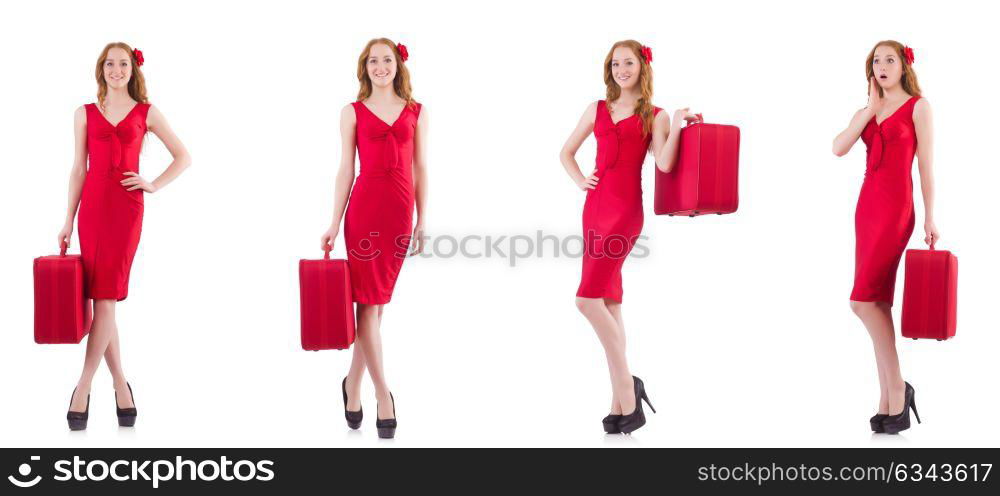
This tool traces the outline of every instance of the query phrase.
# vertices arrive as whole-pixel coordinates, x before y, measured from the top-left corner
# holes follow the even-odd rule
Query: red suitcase
[[[66,255],[67,247],[64,242],[61,247],[60,255],[36,257],[33,264],[34,284],[34,339],[37,344],[79,344],[90,329],[92,321],[92,307],[89,299],[85,298],[83,265],[81,255]]]
[[[672,171],[666,174],[657,168],[654,198],[654,214],[659,215],[683,215],[694,216],[713,213],[721,215],[735,212],[738,207],[738,171],[740,136],[739,127],[729,125],[697,123],[683,127],[681,131],[677,163]]]
[[[347,260],[329,258],[329,251],[326,251],[322,260],[299,260],[301,329],[301,343],[304,350],[348,349],[355,340],[355,322],[349,268]]]
[[[902,336],[915,339],[922,338],[944,340],[953,337],[956,332],[957,302],[957,276],[958,264],[957,257],[947,250],[935,250],[933,243],[929,250],[910,249],[906,251],[903,307],[901,320]]]

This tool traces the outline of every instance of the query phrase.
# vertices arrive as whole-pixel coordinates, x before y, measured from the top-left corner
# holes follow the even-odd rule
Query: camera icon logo
[[[9,475],[8,480],[17,487],[26,488],[34,486],[40,482],[42,478],[41,476],[37,476],[32,479],[25,481],[20,480],[20,478],[13,475]],[[18,468],[19,477],[29,477],[32,471],[32,466],[28,463],[22,463]],[[41,457],[37,456],[31,456],[30,461],[39,461]]]

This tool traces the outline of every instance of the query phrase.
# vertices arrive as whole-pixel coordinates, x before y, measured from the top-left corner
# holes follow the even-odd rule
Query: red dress
[[[915,220],[913,201],[911,169],[917,146],[917,138],[912,118],[914,106],[920,97],[912,97],[879,125],[873,116],[863,131],[861,137],[867,147],[867,160],[865,176],[857,204],[855,219],[856,241],[855,277],[851,300],[868,302],[881,301],[893,303],[895,280],[899,262],[913,231]]]
[[[85,280],[86,298],[124,300],[127,296],[130,271],[140,237],[144,206],[143,190],[127,191],[120,181],[129,177],[122,173],[129,171],[139,173],[139,155],[147,129],[146,123],[149,104],[138,103],[133,107],[120,123],[113,126],[94,104],[86,104],[88,167],[81,195],[78,217],[78,225]]]
[[[596,175],[600,178],[595,188],[588,191],[583,211],[583,234],[585,246],[583,257],[582,277],[577,293],[577,297],[606,298],[621,302],[623,294],[621,268],[641,232],[643,221],[643,212],[641,182],[641,169],[651,141],[651,135],[643,136],[641,119],[637,113],[614,124],[604,100],[598,102],[594,130],[597,146]],[[654,106],[654,116],[662,109]]]
[[[347,249],[354,302],[368,304],[383,304],[389,302],[411,239],[414,202],[412,164],[414,153],[414,138],[421,105],[417,103],[405,107],[397,119],[391,124],[384,122],[361,102],[353,102],[356,115],[356,141],[360,164],[360,171],[353,186],[345,215],[344,235]]]

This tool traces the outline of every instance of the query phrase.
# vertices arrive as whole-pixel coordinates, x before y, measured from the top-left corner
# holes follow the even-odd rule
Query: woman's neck
[[[125,104],[134,102],[128,92],[127,87],[117,88],[108,87],[106,96],[105,97],[105,107],[113,105]]]
[[[622,103],[629,104],[634,104],[639,98],[639,93],[633,89],[622,89],[617,99],[611,103],[616,104]]]
[[[911,96],[903,88],[901,84],[897,84],[892,87],[883,90],[884,96],[886,98],[893,101],[896,101],[909,98]]]
[[[368,100],[379,103],[389,103],[397,101],[400,99],[396,94],[393,86],[378,87],[373,85],[371,94],[369,95]]]

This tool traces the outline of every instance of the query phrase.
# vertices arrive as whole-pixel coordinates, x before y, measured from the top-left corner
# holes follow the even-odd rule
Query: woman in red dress
[[[335,185],[333,222],[320,241],[325,251],[332,248],[344,217],[344,234],[351,276],[353,298],[356,303],[357,337],[349,372],[341,384],[348,426],[357,430],[362,420],[360,392],[363,375],[366,369],[375,386],[377,405],[376,426],[380,438],[393,438],[396,427],[394,401],[384,375],[380,330],[383,306],[390,301],[403,261],[412,245],[409,256],[422,252],[423,216],[427,179],[424,151],[428,124],[426,112],[412,97],[409,73],[405,64],[408,54],[406,47],[384,38],[370,40],[359,56],[357,74],[361,86],[357,101],[345,106],[340,115],[342,154]],[[355,149],[360,159],[360,172],[355,180]],[[413,221],[414,206],[417,214],[415,227]]]
[[[111,43],[105,47],[98,59],[95,74],[98,86],[97,103],[81,106],[75,113],[75,156],[70,178],[68,210],[64,226],[58,236],[60,243],[70,244],[75,218],[79,212],[79,236],[84,267],[86,297],[93,300],[93,324],[88,338],[83,369],[71,399],[67,420],[72,430],[85,429],[87,424],[91,383],[103,357],[113,377],[119,425],[134,426],[136,411],[130,387],[123,372],[115,314],[116,303],[127,298],[130,270],[140,237],[145,194],[157,192],[189,166],[190,156],[159,110],[147,102],[144,78],[140,68],[144,62],[142,53],[123,43]],[[139,175],[139,156],[147,130],[153,132],[166,145],[174,160],[161,175],[151,182]]]
[[[895,41],[881,41],[873,48],[867,59],[868,106],[856,112],[849,125],[834,141],[833,150],[837,156],[845,156],[860,137],[867,147],[866,170],[855,213],[856,246],[854,284],[850,300],[851,308],[864,324],[873,342],[881,393],[877,414],[870,419],[870,427],[875,432],[897,433],[909,427],[909,410],[914,409],[914,388],[903,380],[894,340],[895,336],[891,311],[898,265],[915,225],[911,172],[913,160],[917,156],[924,203],[925,243],[932,244],[940,238],[934,223],[933,208],[932,144],[933,140],[931,107],[922,97],[913,65],[913,50]]]
[[[606,433],[630,433],[644,425],[645,419],[640,399],[649,403],[642,380],[631,375],[626,359],[625,338],[621,308],[623,294],[621,268],[641,232],[643,221],[641,171],[646,154],[652,151],[657,167],[666,173],[672,170],[677,154],[681,124],[685,121],[696,121],[697,117],[687,109],[677,110],[672,122],[667,114],[652,104],[652,51],[634,40],[615,42],[604,61],[604,77],[607,98],[589,105],[561,151],[561,162],[576,185],[587,194],[583,214],[584,243],[583,270],[576,300],[577,307],[593,327],[605,351],[611,378],[612,398],[610,413],[602,422]],[[596,168],[588,176],[582,173],[574,155],[591,132],[597,140]]]

